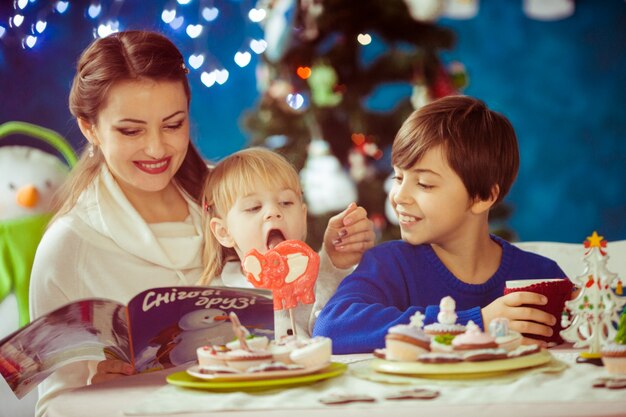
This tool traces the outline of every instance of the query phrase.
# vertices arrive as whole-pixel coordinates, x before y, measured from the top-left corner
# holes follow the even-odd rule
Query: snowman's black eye
[[[7,184],[9,185],[9,189],[13,191],[17,190],[16,189],[16,186],[12,183]]]
[[[52,186],[52,182],[49,180],[47,180],[46,179],[45,184],[47,188],[51,188]]]

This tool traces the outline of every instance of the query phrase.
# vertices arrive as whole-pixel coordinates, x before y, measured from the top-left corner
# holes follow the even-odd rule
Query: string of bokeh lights
[[[195,41],[194,51],[185,57],[188,67],[198,75],[202,84],[208,88],[226,83],[230,74],[227,68],[204,47],[208,42],[201,42],[203,34],[207,33],[210,26],[219,19],[221,9],[209,0],[178,0],[169,2],[160,13],[160,20],[175,32],[188,36],[190,40]],[[44,0],[13,0],[13,9],[6,23],[0,21],[0,43],[9,35],[14,35],[24,51],[32,51],[42,46],[49,19],[52,14],[65,15],[72,8],[79,8],[78,4],[65,0],[48,1]],[[125,29],[117,17],[125,0],[111,0],[107,2],[96,0],[85,6],[85,17],[94,23],[93,38],[101,38]],[[247,38],[244,43],[232,56],[233,62],[240,68],[246,67],[252,62],[253,54],[258,55],[263,54],[268,45],[264,38]],[[244,11],[250,23],[260,25],[269,12],[263,8],[248,7]],[[189,5],[198,2],[199,7],[196,22],[192,22],[190,18],[186,18],[181,8]]]

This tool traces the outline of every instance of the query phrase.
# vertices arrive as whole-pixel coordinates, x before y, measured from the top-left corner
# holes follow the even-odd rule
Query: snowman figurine
[[[455,311],[456,307],[455,301],[451,296],[446,296],[441,299],[440,304],[440,311],[437,316],[438,322],[442,324],[452,325],[456,323],[457,315]]]

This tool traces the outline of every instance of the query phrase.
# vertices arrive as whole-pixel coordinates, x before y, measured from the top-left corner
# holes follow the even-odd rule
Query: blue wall
[[[622,0],[577,0],[575,15],[562,21],[542,22],[529,19],[523,14],[520,1],[481,0],[479,16],[467,21],[441,20],[441,24],[456,31],[458,39],[455,49],[444,54],[444,61],[461,60],[469,70],[470,84],[464,93],[484,99],[488,105],[509,117],[518,132],[522,162],[519,177],[507,200],[515,210],[509,222],[522,240],[546,240],[581,242],[595,229],[609,240],[626,239],[626,113],[623,96],[626,92],[626,3]],[[197,72],[190,74],[193,92],[192,111],[195,137],[205,157],[217,159],[246,145],[248,139],[238,124],[242,111],[253,107],[257,98],[254,68],[255,60],[242,70],[233,63],[232,56],[251,39],[263,36],[260,28],[245,18],[245,12],[256,4],[251,0],[216,0],[221,13],[206,36],[193,41],[181,30],[174,30],[160,20],[161,9],[172,2],[155,0],[150,2],[125,1],[117,14],[123,27],[159,30],[172,38],[186,56],[200,49],[209,50],[217,63],[231,71],[228,82],[222,86],[203,87]],[[67,97],[77,55],[92,39],[93,21],[86,17],[84,7],[73,1],[65,14],[50,13],[46,31],[33,50],[22,50],[11,37],[0,38],[0,123],[10,120],[24,120],[57,130],[79,148],[84,142],[67,109]],[[178,6],[179,12],[187,17],[187,23],[198,23],[198,0],[186,6]],[[6,28],[13,2],[0,2],[0,25]],[[47,1],[40,0],[27,6],[24,14],[32,21],[38,13],[28,11]]]
[[[528,19],[519,7],[511,7],[512,2],[482,1],[478,18],[466,21],[442,21],[457,33],[458,41],[455,50],[445,55],[447,59],[458,59],[467,66],[471,83],[464,93],[484,99],[487,104],[509,117],[518,133],[521,157],[521,166],[518,179],[507,200],[516,209],[509,223],[523,240],[552,240],[580,242],[595,229],[609,240],[626,239],[626,112],[624,102],[626,90],[626,3],[620,0],[588,1],[577,1],[575,16],[560,21],[544,22]]]

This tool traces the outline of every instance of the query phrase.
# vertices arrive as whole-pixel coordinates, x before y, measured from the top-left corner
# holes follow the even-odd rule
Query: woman
[[[61,207],[44,235],[36,254],[31,277],[30,304],[33,319],[77,299],[103,297],[125,303],[139,292],[152,287],[196,284],[201,276],[203,237],[199,199],[207,167],[189,139],[189,113],[190,89],[183,57],[175,46],[161,34],[139,31],[127,31],[94,41],[81,55],[70,93],[69,106],[89,144],[63,190]],[[352,223],[343,225],[343,213],[330,220],[325,236],[325,248],[335,267],[345,268],[358,262],[363,251],[373,245],[374,235],[364,209],[360,209],[357,219],[351,214]],[[58,370],[40,385],[37,415],[44,414],[47,402],[64,390],[134,372],[130,365],[117,361],[105,360],[73,363]]]

